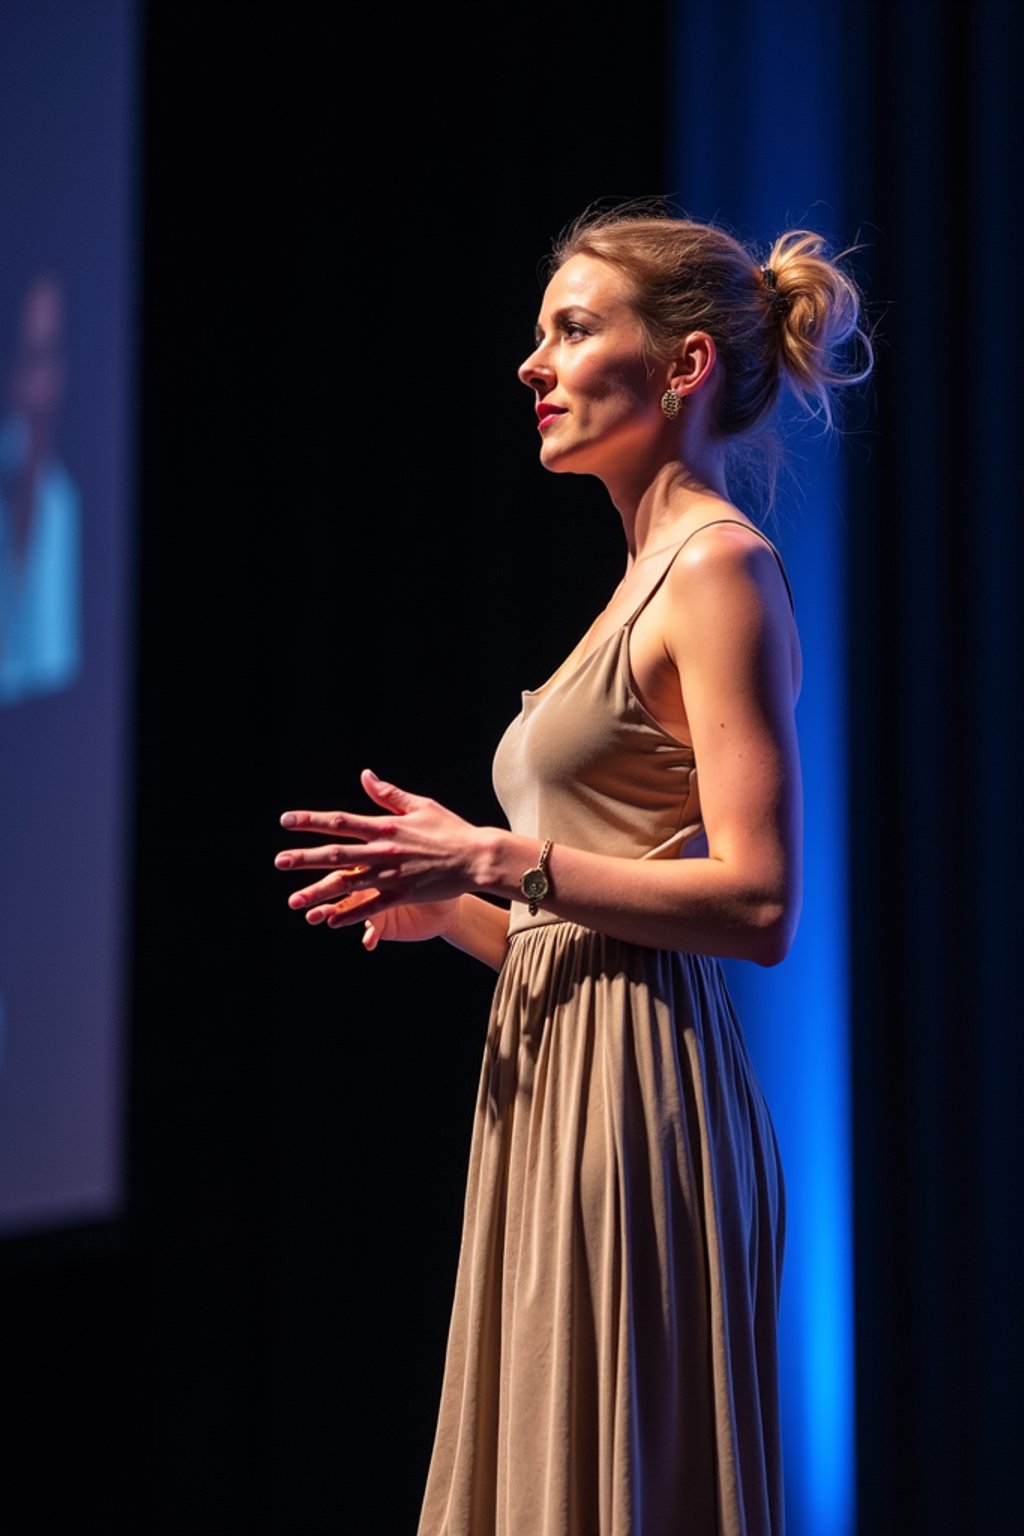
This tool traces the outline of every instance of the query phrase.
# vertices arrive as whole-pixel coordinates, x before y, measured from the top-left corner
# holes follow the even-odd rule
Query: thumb
[[[372,770],[364,769],[360,776],[362,785],[368,796],[377,804],[398,814],[404,814],[413,809],[419,798],[380,779]]]

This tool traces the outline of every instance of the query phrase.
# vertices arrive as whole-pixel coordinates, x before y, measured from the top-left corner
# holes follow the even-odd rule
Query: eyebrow
[[[598,313],[590,310],[585,306],[578,304],[569,304],[556,311],[552,316],[552,321],[556,323],[563,321],[572,315],[584,315],[599,322],[604,318]],[[542,339],[542,331],[539,323],[535,326],[534,333],[535,342],[539,344]]]

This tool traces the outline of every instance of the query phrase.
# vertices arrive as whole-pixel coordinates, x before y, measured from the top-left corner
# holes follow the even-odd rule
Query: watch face
[[[537,868],[526,872],[522,880],[522,889],[527,898],[531,900],[539,900],[546,894],[549,888],[549,883],[547,877],[541,869]]]

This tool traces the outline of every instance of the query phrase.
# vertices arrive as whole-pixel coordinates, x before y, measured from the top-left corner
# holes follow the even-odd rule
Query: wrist
[[[508,900],[522,899],[518,884],[523,870],[536,861],[538,850],[537,841],[516,835],[506,829],[490,827],[480,829],[481,837],[470,869],[476,892]]]
[[[450,899],[442,904],[447,910],[447,915],[439,921],[437,936],[448,943],[457,943],[457,934],[461,924],[463,903],[467,900],[467,896],[461,895]]]
[[[487,828],[482,831],[479,857],[474,868],[477,891],[508,901],[527,902],[522,883],[525,873],[537,867],[544,849],[544,840],[537,838],[520,836],[503,829]]]

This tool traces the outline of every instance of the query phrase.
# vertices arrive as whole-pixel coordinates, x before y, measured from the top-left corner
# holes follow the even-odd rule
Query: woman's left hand
[[[281,852],[274,862],[282,870],[330,870],[327,876],[293,893],[288,902],[294,910],[305,910],[308,923],[339,927],[355,924],[399,904],[441,902],[478,888],[476,872],[485,850],[486,833],[429,798],[411,794],[381,780],[369,770],[364,770],[360,779],[366,794],[389,814],[372,816],[335,812],[290,811],[281,816],[281,824],[290,829],[355,840]]]

